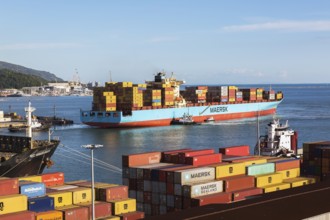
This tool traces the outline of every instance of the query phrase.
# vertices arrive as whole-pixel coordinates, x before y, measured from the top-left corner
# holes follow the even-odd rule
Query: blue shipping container
[[[45,197],[29,198],[28,201],[28,210],[31,211],[38,212],[42,212],[54,210],[54,199],[53,197],[43,196]]]
[[[36,197],[45,196],[46,194],[46,188],[44,183],[27,181],[20,181],[19,184],[20,194],[24,194],[25,195],[29,197],[27,198],[32,198]]]

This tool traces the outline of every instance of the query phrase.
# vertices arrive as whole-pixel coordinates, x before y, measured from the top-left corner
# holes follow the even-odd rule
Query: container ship
[[[51,140],[49,137],[49,140],[37,140],[33,139],[32,135],[31,118],[31,114],[35,109],[30,105],[24,109],[27,113],[27,136],[0,135],[0,178],[5,177],[20,177],[30,175],[34,175],[41,174],[46,166],[47,167],[52,165],[51,157],[57,148],[60,142],[59,140]]]
[[[248,118],[274,114],[278,105],[283,100],[283,95],[281,91],[276,92],[270,89],[269,91],[262,88],[253,88],[241,89],[235,86],[186,86],[184,90],[180,91],[180,86],[186,82],[176,79],[173,75],[167,78],[165,73],[159,73],[155,75],[154,81],[146,81],[145,84],[134,84],[131,82],[106,82],[104,87],[95,87],[93,97],[92,110],[81,110],[80,116],[82,123],[92,126],[107,128],[118,127],[138,127],[167,126],[186,115],[190,115],[194,122],[200,123],[211,119],[215,121]]]

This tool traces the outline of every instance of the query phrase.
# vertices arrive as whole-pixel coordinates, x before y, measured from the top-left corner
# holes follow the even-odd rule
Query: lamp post
[[[94,158],[93,153],[94,149],[100,148],[104,146],[102,145],[93,144],[89,144],[80,146],[86,149],[90,149],[91,151],[91,174],[92,190],[92,220],[95,220],[95,200],[94,183]]]

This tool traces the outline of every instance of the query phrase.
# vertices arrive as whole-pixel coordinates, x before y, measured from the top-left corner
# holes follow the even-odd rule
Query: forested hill
[[[0,89],[7,89],[11,88],[20,89],[23,87],[27,87],[36,86],[47,85],[48,81],[40,77],[31,75],[28,75],[20,73],[5,69],[0,69]]]
[[[63,79],[59,78],[55,75],[51,73],[44,71],[35,70],[33,69],[18,65],[0,61],[0,70],[3,69],[11,70],[11,71],[29,75],[37,76],[42,78],[48,81],[52,81],[55,82],[55,81],[59,82],[63,82]]]

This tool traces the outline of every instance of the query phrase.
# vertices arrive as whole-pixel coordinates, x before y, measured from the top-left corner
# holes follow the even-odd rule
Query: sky
[[[152,80],[157,72],[163,71],[189,84],[231,84],[326,83],[330,83],[330,1],[326,0],[214,0],[125,0],[120,1],[108,0],[89,1],[85,0],[58,0],[54,1],[34,0],[0,0],[0,60],[38,70],[48,71],[65,80],[77,79],[77,73],[80,81],[85,83],[95,81],[103,83],[107,81],[129,81],[135,83],[142,83],[146,80]]]

